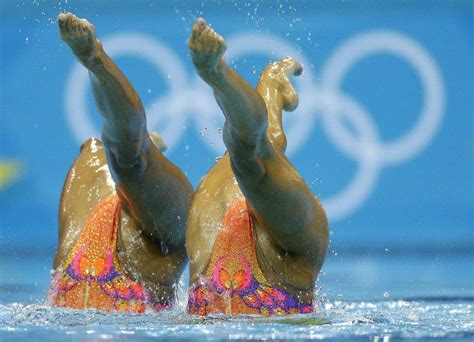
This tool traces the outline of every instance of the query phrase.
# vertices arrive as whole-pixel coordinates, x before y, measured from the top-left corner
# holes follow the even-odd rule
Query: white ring
[[[309,138],[315,122],[317,113],[321,112],[322,122],[329,138],[342,153],[359,162],[358,169],[349,184],[342,190],[323,202],[332,221],[340,219],[354,211],[367,199],[377,181],[379,172],[384,166],[398,164],[414,156],[427,146],[437,131],[442,120],[444,104],[444,89],[439,70],[430,56],[418,43],[398,33],[389,31],[373,31],[359,35],[342,45],[332,54],[323,70],[322,84],[317,83],[309,67],[301,77],[295,79],[296,87],[300,96],[300,104],[296,113],[284,116],[285,131],[288,137],[288,154],[295,152]],[[225,149],[220,132],[224,119],[208,87],[197,77],[192,77],[193,83],[188,84],[184,66],[172,50],[148,35],[127,33],[114,35],[103,42],[111,56],[130,55],[144,58],[167,77],[168,92],[154,100],[147,108],[148,128],[156,127],[171,150],[181,138],[188,115],[192,117],[208,146],[215,152],[222,153]],[[381,142],[375,125],[365,109],[352,98],[342,93],[339,87],[345,75],[361,59],[373,53],[390,53],[402,58],[413,67],[420,76],[425,95],[421,114],[410,131],[399,138],[387,143]],[[86,69],[76,62],[67,81],[65,93],[65,104],[68,124],[77,141],[81,142],[90,137],[99,135],[88,113],[87,102],[88,75]],[[229,39],[226,57],[230,60],[236,56],[261,54],[277,59],[288,56],[296,56],[303,65],[310,65],[300,52],[281,38],[267,34],[245,33]],[[345,128],[343,118],[347,118],[355,129],[355,135]]]
[[[322,72],[323,85],[328,91],[337,93],[340,88],[343,77],[348,73],[349,69],[361,59],[375,53],[390,53],[398,56],[414,67],[419,74],[425,93],[425,97],[421,114],[412,129],[401,137],[389,143],[380,143],[379,150],[380,160],[385,164],[393,165],[412,158],[424,148],[431,140],[438,129],[443,117],[444,99],[444,91],[440,73],[434,62],[427,52],[416,42],[398,33],[390,31],[374,31],[367,33],[361,34],[342,45],[332,54]],[[354,139],[334,141],[348,154],[353,154],[357,148],[357,143]],[[331,116],[329,112],[324,115]]]
[[[351,122],[360,139],[360,150],[362,153],[358,154],[356,160],[359,164],[358,169],[351,181],[344,189],[322,202],[331,220],[338,220],[353,212],[365,201],[372,191],[377,181],[380,168],[379,158],[376,148],[379,137],[375,128],[371,122],[366,110],[360,105],[347,96],[342,95],[337,98],[337,106],[333,108],[332,113],[340,117],[343,113]],[[312,97],[314,100],[314,105],[319,107],[322,110],[334,105],[333,95],[322,92]],[[328,120],[328,116],[323,116],[323,123],[332,141],[341,137],[337,136],[330,136],[335,132],[341,132],[328,127],[338,123],[338,120]]]

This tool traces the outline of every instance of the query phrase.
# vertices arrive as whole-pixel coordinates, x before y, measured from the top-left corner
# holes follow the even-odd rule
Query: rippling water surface
[[[99,339],[157,339],[169,340],[171,337],[184,340],[200,338],[221,339],[266,339],[305,340],[326,338],[376,340],[385,341],[402,337],[415,339],[450,338],[457,340],[474,338],[472,314],[472,303],[466,302],[449,303],[441,302],[400,301],[372,302],[326,303],[318,314],[276,318],[215,316],[217,317],[195,318],[187,316],[182,308],[167,312],[139,315],[108,313],[92,310],[82,311],[54,308],[36,304],[27,305],[19,304],[0,305],[0,335],[8,339],[24,340],[31,337],[62,341],[66,338],[70,340]]]
[[[50,256],[30,255],[0,257],[0,341],[46,340],[50,341],[117,340],[222,340],[232,339],[241,340],[316,340],[320,339],[360,341],[433,340],[474,341],[474,324],[473,315],[474,293],[472,263],[473,257],[471,252],[462,254],[436,255],[378,255],[343,253],[329,257],[320,280],[318,297],[320,307],[315,314],[276,318],[215,316],[202,318],[188,316],[185,312],[185,285],[180,288],[180,305],[172,311],[140,315],[102,312],[94,310],[81,311],[49,307],[42,304],[49,279]]]

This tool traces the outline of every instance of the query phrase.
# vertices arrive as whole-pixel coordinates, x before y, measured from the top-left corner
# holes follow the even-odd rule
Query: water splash
[[[286,340],[336,338],[354,338],[369,337],[375,341],[378,336],[380,341],[395,338],[425,339],[430,338],[451,338],[455,341],[474,337],[474,327],[471,302],[428,302],[399,300],[379,302],[347,302],[337,301],[324,303],[317,314],[278,317],[244,316],[233,317],[222,315],[211,317],[197,317],[186,315],[184,306],[180,305],[171,311],[155,313],[135,314],[113,312],[109,313],[97,310],[75,310],[49,307],[41,304],[26,305],[17,303],[0,306],[0,337],[14,338],[47,336],[48,340],[58,340],[71,337],[82,339],[90,335],[114,338],[128,338],[132,336],[138,339],[150,337],[163,339],[168,338],[195,339],[212,337],[212,339],[251,339],[260,340],[276,338]]]

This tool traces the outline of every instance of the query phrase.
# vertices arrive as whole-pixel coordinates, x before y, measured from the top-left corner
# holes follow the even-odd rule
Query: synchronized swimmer
[[[129,81],[103,49],[92,24],[69,13],[57,16],[61,38],[67,43],[76,57],[88,70],[96,103],[104,122],[101,141],[92,137],[82,145],[79,155],[69,171],[62,192],[59,214],[59,243],[54,264],[54,274],[48,298],[51,305],[80,309],[85,308],[139,312],[170,309],[176,301],[177,282],[189,258],[190,266],[190,280],[188,312],[195,315],[222,314],[246,314],[281,315],[312,312],[316,278],[322,266],[328,245],[328,224],[324,209],[285,155],[286,139],[282,125],[282,112],[297,109],[298,97],[290,81],[291,77],[301,74],[302,66],[291,57],[269,64],[264,70],[255,89],[224,62],[225,40],[201,19],[195,21],[188,44],[196,72],[212,89],[225,118],[223,137],[227,151],[202,179],[195,193],[183,172],[163,155],[164,144],[158,134],[147,132],[145,112],[141,100]]]

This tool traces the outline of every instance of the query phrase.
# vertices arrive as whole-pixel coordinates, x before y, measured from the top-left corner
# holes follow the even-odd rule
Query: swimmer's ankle
[[[214,67],[210,68],[199,68],[197,67],[196,69],[200,77],[206,82],[212,86],[214,83],[222,81],[225,77],[228,72],[228,68],[224,60],[224,58],[221,58],[221,59]]]
[[[100,40],[96,39],[94,45],[94,47],[91,52],[85,55],[80,56],[82,55],[75,54],[76,58],[87,68],[92,71],[96,70],[96,69],[104,64],[103,61],[103,57],[105,54],[105,52],[103,48],[102,43]]]

